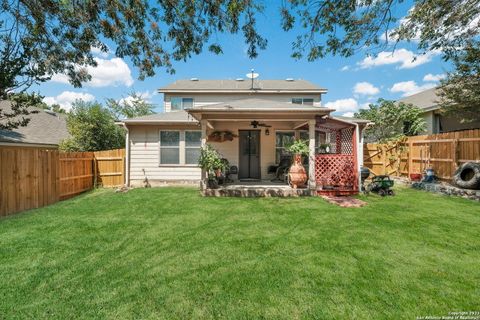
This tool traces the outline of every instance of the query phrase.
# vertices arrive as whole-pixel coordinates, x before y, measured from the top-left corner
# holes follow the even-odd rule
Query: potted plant
[[[319,147],[319,153],[325,154],[330,153],[331,149],[331,147],[330,143],[323,143],[325,144],[320,144]]]
[[[218,172],[225,169],[225,164],[222,159],[219,153],[212,146],[207,144],[205,147],[201,148],[198,163],[201,168],[207,173],[208,180],[207,181],[207,187],[211,189],[218,188],[218,182],[217,180]]]
[[[305,169],[302,164],[302,156],[309,155],[309,147],[306,141],[299,139],[297,139],[290,145],[285,149],[294,155],[294,160],[292,166],[290,167],[289,174],[290,181],[292,185],[295,189],[299,186],[304,185],[307,180],[307,174]]]

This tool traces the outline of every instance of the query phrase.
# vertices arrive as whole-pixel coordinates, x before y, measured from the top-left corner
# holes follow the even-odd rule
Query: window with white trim
[[[201,141],[201,131],[185,131],[185,164],[197,164],[200,155]]]
[[[288,155],[289,155],[289,153],[286,149],[287,146],[294,142],[295,138],[295,132],[293,131],[276,131],[276,142],[275,146],[276,162],[278,164],[282,158]]]
[[[170,101],[171,101],[171,110],[173,111],[177,111],[186,109],[194,107],[193,106],[194,102],[193,98],[173,97],[172,97]]]
[[[180,131],[160,131],[160,164],[180,164]]]
[[[312,98],[292,98],[292,104],[307,105],[312,105],[312,107],[314,103],[314,99]]]
[[[319,154],[322,148],[319,146],[324,145],[327,143],[326,134],[325,132],[317,131],[315,131],[315,154]],[[306,140],[308,144],[309,142],[309,133],[310,132],[303,130],[299,132],[299,136],[301,140]]]

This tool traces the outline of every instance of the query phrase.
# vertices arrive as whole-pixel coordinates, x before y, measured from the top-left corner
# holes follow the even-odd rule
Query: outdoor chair
[[[280,161],[278,165],[273,165],[268,167],[268,173],[271,174],[275,174],[275,178],[271,180],[273,182],[278,181],[287,182],[287,174],[292,162],[292,157],[290,156],[285,156],[280,159]]]

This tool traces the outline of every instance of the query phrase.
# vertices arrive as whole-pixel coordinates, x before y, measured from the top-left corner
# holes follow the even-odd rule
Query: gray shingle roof
[[[261,111],[265,110],[280,111],[290,110],[295,111],[313,111],[317,110],[320,112],[333,111],[324,107],[320,107],[294,104],[290,102],[285,102],[262,99],[254,98],[247,99],[240,99],[234,100],[227,102],[191,108],[187,111],[204,110],[225,110],[240,111],[244,110]]]
[[[70,136],[67,129],[66,122],[66,115],[43,110],[44,109],[30,108],[39,111],[38,113],[28,115],[26,117],[31,119],[27,126],[18,128],[13,130],[0,130],[0,142],[38,144],[57,145],[64,139]],[[5,111],[10,109],[10,102],[6,101],[0,101],[0,109]]]
[[[331,118],[336,119],[337,119],[345,121],[357,123],[364,124],[372,123],[372,121],[358,118],[342,116],[331,116]]]
[[[440,108],[437,101],[438,97],[436,93],[436,88],[432,88],[404,98],[397,101],[402,102],[409,104],[412,104],[418,107],[427,111],[438,109]]]
[[[142,123],[154,122],[177,123],[191,123],[193,124],[199,122],[192,118],[187,112],[183,111],[174,111],[170,112],[159,113],[145,116],[133,118],[122,120],[122,122],[127,123]]]
[[[232,92],[251,91],[251,79],[244,79],[243,81],[233,80],[197,80],[195,81],[183,79],[179,80],[157,90],[161,92],[190,91],[221,92]],[[328,90],[305,80],[295,80],[291,81],[283,80],[254,80],[254,89],[261,91],[270,91],[279,92],[283,91],[287,92],[291,91],[300,92],[325,93]]]

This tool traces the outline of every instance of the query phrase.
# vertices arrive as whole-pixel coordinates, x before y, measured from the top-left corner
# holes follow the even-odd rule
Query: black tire
[[[394,196],[395,194],[393,190],[388,190],[388,195],[390,196]]]
[[[385,190],[384,189],[380,189],[378,192],[378,193],[381,197],[385,197],[387,194]]]
[[[458,168],[455,173],[452,180],[454,184],[461,188],[470,189],[480,189],[480,163],[468,162]]]

